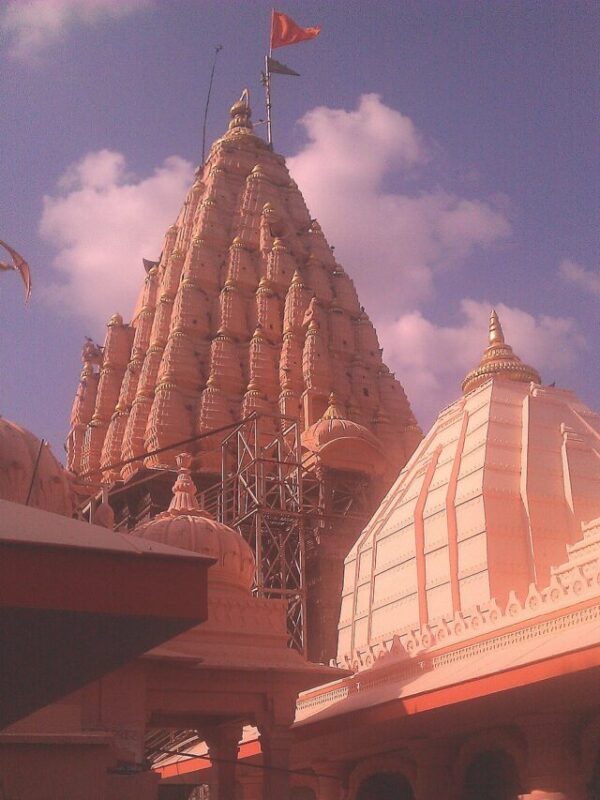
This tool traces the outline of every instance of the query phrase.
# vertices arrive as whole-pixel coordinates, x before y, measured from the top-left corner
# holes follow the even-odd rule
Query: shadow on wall
[[[414,800],[414,795],[410,783],[405,777],[399,774],[389,773],[378,773],[370,776],[362,782],[357,794],[356,800]]]
[[[512,757],[502,750],[494,750],[480,753],[473,759],[466,772],[463,792],[461,800],[480,800],[484,798],[488,800],[517,800],[521,790],[517,768]]]

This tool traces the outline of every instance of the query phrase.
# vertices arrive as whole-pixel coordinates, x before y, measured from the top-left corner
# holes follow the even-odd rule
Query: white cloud
[[[83,159],[69,167],[59,182],[56,195],[45,197],[40,229],[42,236],[58,250],[53,264],[65,279],[63,284],[51,286],[47,293],[53,300],[97,323],[106,321],[113,312],[120,311],[126,318],[130,314],[143,281],[142,258],[158,258],[166,229],[174,221],[193,177],[193,165],[178,156],[171,156],[147,178],[137,178],[127,172],[125,156],[116,152],[102,150],[87,154]]]
[[[0,17],[0,31],[8,37],[9,45],[8,51],[10,56],[18,60],[27,61],[34,60],[48,47],[62,40],[70,29],[78,24],[89,25],[127,15],[149,4],[152,0],[12,0],[6,6]]]
[[[477,365],[487,344],[488,323],[491,306],[489,302],[463,299],[460,304],[462,321],[456,326],[439,326],[424,317],[420,311],[412,311],[404,314],[394,323],[380,326],[379,331],[386,361],[397,372],[421,423],[427,427],[440,410],[460,396],[462,380],[468,372]],[[585,342],[573,319],[545,316],[535,317],[520,309],[498,304],[496,308],[502,324],[506,340],[522,360],[536,368],[544,381],[553,382],[561,369],[570,365],[585,347]]]
[[[566,258],[561,261],[559,268],[559,273],[562,278],[568,282],[589,293],[600,296],[600,272],[587,269],[571,259]]]
[[[428,147],[410,119],[385,105],[376,94],[361,96],[357,109],[350,112],[322,107],[312,110],[301,121],[310,139],[300,153],[288,160],[290,170],[301,189],[313,214],[317,215],[329,240],[336,248],[336,255],[356,280],[359,294],[369,309],[377,308],[380,319],[413,307],[431,296],[435,271],[461,262],[477,248],[491,245],[510,234],[510,225],[499,205],[491,200],[469,199],[440,188],[412,193],[392,192],[386,186],[390,176],[408,179],[429,159]]]

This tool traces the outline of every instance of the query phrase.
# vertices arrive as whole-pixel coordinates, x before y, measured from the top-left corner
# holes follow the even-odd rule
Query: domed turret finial
[[[495,309],[492,309],[490,316],[489,327],[489,345],[500,344],[504,344],[505,342],[503,331],[499,318]]]
[[[107,327],[114,327],[123,325],[123,317],[118,313],[114,313],[110,318],[107,324]]]
[[[523,363],[519,357],[514,353],[511,346],[506,344],[502,328],[496,311],[492,310],[490,316],[488,339],[489,343],[478,366],[467,374],[462,384],[462,389],[464,394],[468,393],[484,383],[491,378],[496,378],[524,383],[541,383],[540,375],[534,368]]]
[[[176,457],[176,461],[178,469],[178,474],[172,490],[173,497],[169,506],[168,513],[173,516],[184,514],[197,513],[201,511],[200,507],[196,498],[196,487],[190,475],[192,459],[191,455],[187,453],[182,453]]]
[[[329,394],[328,407],[324,413],[322,419],[343,419],[343,416],[338,407],[337,402],[337,397],[334,391]]]
[[[196,487],[190,475],[192,458],[187,452],[177,456],[178,475],[173,488],[173,498],[168,510],[136,526],[132,533],[145,539],[201,554],[213,561],[209,574],[209,581],[214,589],[250,592],[255,570],[255,562],[252,549],[238,532],[215,520],[210,513],[202,509],[196,498]]]
[[[231,119],[228,128],[230,132],[235,131],[252,130],[252,122],[250,121],[251,113],[249,102],[249,89],[244,89],[240,98],[230,109],[230,113]]]

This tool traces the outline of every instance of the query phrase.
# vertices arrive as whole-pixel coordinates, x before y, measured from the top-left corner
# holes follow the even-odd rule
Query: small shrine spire
[[[525,383],[542,383],[539,373],[532,367],[523,363],[519,357],[514,353],[511,346],[506,344],[501,324],[497,312],[492,308],[489,324],[488,346],[485,350],[478,366],[467,374],[462,384],[462,389],[464,394],[468,393],[484,383],[491,378],[496,378]]]

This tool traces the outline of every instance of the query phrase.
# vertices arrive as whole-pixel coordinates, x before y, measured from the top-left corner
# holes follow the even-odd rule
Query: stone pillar
[[[527,736],[527,765],[524,783],[528,793],[522,794],[522,800],[585,800],[585,782],[578,767],[575,750],[575,738],[570,721],[563,716],[547,714],[539,714],[520,719],[519,723]]]
[[[290,780],[289,769],[290,753],[292,742],[292,736],[288,726],[278,725],[270,725],[260,729],[260,742],[263,754],[263,764],[264,768],[263,781],[263,800],[290,800]]]
[[[212,769],[215,780],[211,787],[211,800],[232,800],[236,795],[236,768],[239,742],[242,735],[242,725],[237,723],[217,725],[206,737],[208,752],[212,762]]]
[[[438,800],[443,797],[447,800],[454,800],[455,794],[452,783],[451,754],[449,743],[428,739],[423,739],[411,742],[410,750],[416,765],[416,779],[414,783],[415,796],[416,800]]]
[[[325,761],[321,762],[316,762],[312,764],[314,770],[317,775],[318,785],[318,792],[317,796],[318,800],[342,800],[345,776],[345,770],[343,766],[334,762]]]

